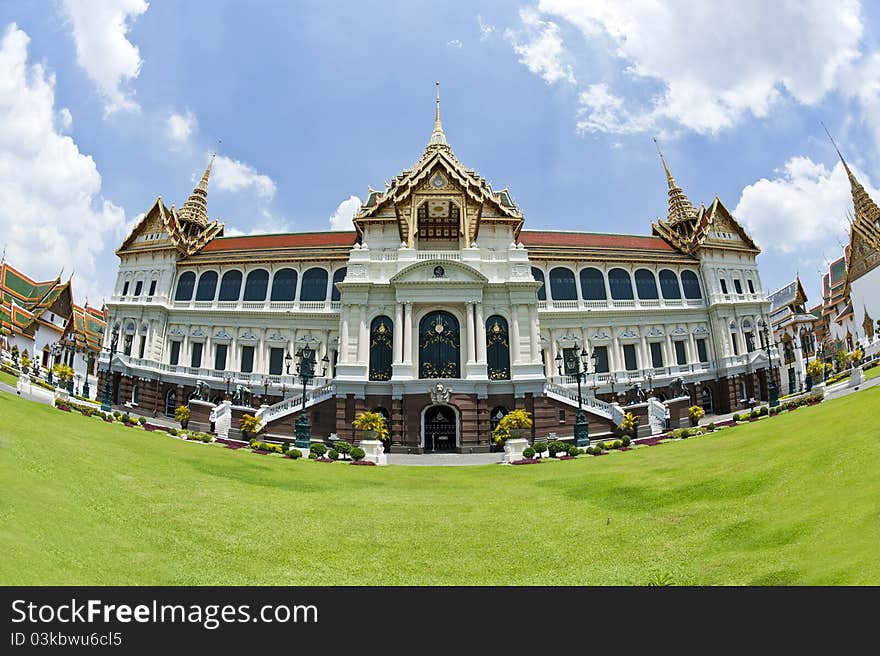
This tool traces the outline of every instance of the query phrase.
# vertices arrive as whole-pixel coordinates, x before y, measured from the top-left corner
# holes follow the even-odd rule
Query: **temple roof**
[[[795,280],[778,290],[772,293],[767,297],[771,304],[771,311],[774,311],[785,306],[792,304],[804,304],[807,298],[798,276]]]
[[[661,238],[653,236],[627,235],[620,234],[562,231],[521,230],[520,235],[520,240],[526,247],[543,246],[602,248],[626,248],[656,250],[668,252],[676,251],[671,245]]]

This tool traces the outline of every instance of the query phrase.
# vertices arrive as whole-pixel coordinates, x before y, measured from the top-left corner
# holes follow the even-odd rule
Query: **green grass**
[[[870,368],[864,372],[865,379],[871,379],[880,376],[880,365]]]
[[[880,584],[880,433],[876,421],[880,387],[701,437],[597,457],[519,467],[358,467],[290,460],[183,441],[65,413],[2,392],[0,399],[0,584],[643,584],[667,576],[676,584]]]
[[[14,376],[4,371],[0,371],[0,382],[6,383],[8,385],[15,387],[17,383],[17,378]]]

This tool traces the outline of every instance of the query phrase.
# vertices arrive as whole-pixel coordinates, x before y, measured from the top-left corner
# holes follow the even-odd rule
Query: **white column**
[[[367,323],[367,305],[361,305],[358,331],[357,360],[358,364],[367,364],[368,358],[369,334]]]
[[[330,330],[324,330],[323,334],[320,357],[317,363],[317,367],[323,368],[323,358],[326,356],[328,360],[326,368],[324,371],[324,376],[328,378],[330,377],[331,362],[329,361],[330,357]],[[319,368],[316,373],[322,371]]]
[[[640,369],[648,369],[651,365],[650,355],[650,351],[646,337],[643,333],[640,338],[641,344],[641,351],[639,366]]]
[[[520,352],[520,338],[518,305],[513,305],[511,312],[511,356],[514,364],[519,364],[521,359]]]
[[[403,332],[404,328],[403,323],[403,307],[401,303],[397,303],[395,307],[395,312],[394,325],[392,330],[393,350],[393,363],[399,365],[402,361]]]
[[[554,335],[553,330],[549,331],[550,347],[550,366],[551,376],[555,376],[559,375],[559,371],[557,370],[556,359],[559,352],[558,345]]]
[[[413,346],[412,342],[413,322],[413,308],[412,303],[406,303],[404,308],[405,312],[404,325],[403,363],[412,364],[412,356]]]
[[[350,311],[350,306],[346,305],[343,305],[341,314],[340,333],[338,349],[338,364],[345,364],[348,359],[349,327]]]
[[[544,350],[544,374],[546,378],[550,378],[555,375],[555,371],[553,370],[553,366],[552,353],[551,355],[552,347]],[[548,340],[551,344],[552,344],[552,340]]]
[[[540,362],[541,355],[540,352],[540,343],[538,325],[537,307],[531,304],[528,309],[529,313],[530,333],[530,344],[531,356],[530,361],[535,363]]]
[[[467,364],[474,364],[476,356],[475,350],[476,334],[474,322],[474,306],[472,302],[466,302],[466,321],[467,343],[466,351],[467,355]]]
[[[689,365],[692,364],[697,363],[699,359],[696,347],[695,339],[693,334],[688,327],[688,338],[686,341],[686,352]]]
[[[675,356],[675,352],[671,336],[667,326],[665,330],[666,334],[667,358],[664,363],[665,367],[670,367],[677,364],[677,360]]]
[[[487,363],[487,352],[486,335],[485,322],[482,305],[481,303],[476,303],[476,316],[475,314],[477,342],[476,344],[477,356],[477,362],[483,364]]]
[[[612,373],[614,372],[621,371],[623,368],[620,361],[620,348],[618,335],[614,334],[612,342],[610,356]]]

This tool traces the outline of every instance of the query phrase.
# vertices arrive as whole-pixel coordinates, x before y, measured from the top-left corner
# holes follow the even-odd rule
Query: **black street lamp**
[[[771,344],[769,325],[762,319],[758,324],[764,336],[764,341],[768,359],[769,375],[768,385],[769,407],[775,407],[779,405],[778,392],[778,388],[775,377],[771,353],[771,345],[776,347],[775,343]]]
[[[298,361],[296,368],[297,374],[301,377],[303,386],[302,401],[302,410],[295,424],[295,447],[300,448],[309,448],[311,437],[311,425],[306,410],[306,389],[308,382],[314,378],[314,369],[315,365],[312,359],[314,352],[306,343],[296,354]],[[289,352],[284,360],[291,357]]]
[[[574,376],[576,378],[578,387],[578,412],[574,427],[574,443],[577,448],[586,447],[590,445],[589,434],[589,426],[582,405],[582,390],[581,386],[582,380],[585,381],[589,370],[589,364],[591,357],[585,347],[580,351],[579,358],[574,361],[577,367]],[[556,359],[558,372],[560,376],[562,375],[561,366],[561,356],[557,353]],[[595,352],[592,358],[595,362],[596,357]],[[575,350],[579,349],[576,341],[575,346]]]
[[[101,409],[105,412],[112,411],[111,400],[110,380],[112,375],[112,362],[118,340],[119,334],[118,328],[114,327],[111,333],[111,338],[108,364],[102,398]],[[103,329],[101,332],[103,336]]]
[[[50,384],[54,384],[53,379],[53,375],[52,370],[53,366],[57,361],[61,354],[61,347],[58,342],[54,342],[49,346],[50,354],[52,357],[47,368],[47,382]]]
[[[224,376],[224,380],[226,384],[226,398],[228,401],[230,390],[230,386],[234,379],[233,374],[228,374]]]
[[[264,377],[261,382],[264,388],[264,393],[263,398],[265,402],[265,399],[268,394],[268,389],[272,381],[268,377]]]

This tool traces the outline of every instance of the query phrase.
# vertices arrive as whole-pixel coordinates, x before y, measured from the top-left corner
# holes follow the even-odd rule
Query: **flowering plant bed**
[[[352,461],[348,464],[354,465],[367,466],[376,466],[376,463],[372,461],[363,460],[359,460],[357,461]]]
[[[539,464],[542,462],[542,459],[530,458],[525,458],[517,460],[511,462],[512,465],[518,465]]]
[[[271,451],[256,449],[252,449],[252,453],[263,455],[269,454],[270,452]]]
[[[247,445],[241,444],[223,443],[225,444],[225,448],[232,449],[240,449]]]
[[[57,409],[63,411],[67,412],[71,412],[71,408],[68,407],[56,406]]]
[[[114,421],[112,417],[105,417],[104,416],[103,421],[110,423],[114,423]]]
[[[603,451],[599,452],[595,452],[591,455],[596,456],[603,456],[608,454],[608,452],[606,451]]]
[[[328,458],[321,457],[319,458],[315,458],[314,461],[317,462],[325,462],[330,463],[335,462],[335,460]]]
[[[576,459],[576,456],[566,455],[562,455],[564,456],[558,456],[557,459],[560,460],[571,460]]]
[[[622,447],[618,450],[623,451],[627,451],[632,450],[632,447]]]
[[[654,446],[660,443],[663,439],[667,439],[663,436],[653,437],[644,439],[637,442],[637,444],[641,445]]]

